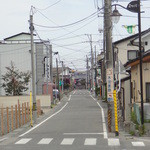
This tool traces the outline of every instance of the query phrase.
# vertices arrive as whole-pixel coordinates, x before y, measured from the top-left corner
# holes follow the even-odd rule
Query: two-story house
[[[139,37],[138,39],[139,34],[135,34],[135,35],[130,36],[120,40],[113,43],[114,53],[114,62],[116,67],[117,65],[119,60],[126,68],[126,73],[124,73],[120,74],[121,78],[121,85],[120,92],[121,90],[120,99],[120,105],[122,109],[122,113],[123,119],[124,121],[128,121],[130,118],[130,111],[133,103],[138,103],[142,100],[140,100],[140,95],[139,68],[139,64],[136,62],[139,61],[139,50],[138,43]],[[146,57],[146,59],[150,49],[150,29],[146,29],[148,30],[143,31],[141,35],[142,46],[143,56]],[[143,83],[144,91],[147,91],[145,92],[144,93],[144,102],[146,102],[146,99],[150,99],[145,96],[149,97],[148,92],[149,86],[150,78],[146,78],[148,77],[148,70],[146,73],[144,69],[145,67],[146,69],[145,65],[148,66],[149,66],[148,59],[147,61],[143,61]],[[119,78],[117,73],[115,74],[116,84],[120,83],[118,82]],[[128,69],[128,74],[127,72]]]

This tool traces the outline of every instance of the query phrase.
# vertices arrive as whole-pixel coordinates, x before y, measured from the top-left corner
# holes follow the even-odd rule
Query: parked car
[[[58,100],[60,96],[59,91],[58,89],[53,89],[53,98],[56,98],[57,95]]]

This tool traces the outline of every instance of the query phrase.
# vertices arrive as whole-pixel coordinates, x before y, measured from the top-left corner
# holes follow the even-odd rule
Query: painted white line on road
[[[6,138],[0,139],[0,143],[1,142],[5,140],[9,138],[7,136]]]
[[[103,130],[104,135],[104,139],[107,139],[108,137],[106,126],[105,118],[104,111],[101,105],[97,102],[97,103],[101,110],[102,116]],[[96,101],[94,97],[91,95],[91,97],[94,98],[92,99]]]
[[[68,101],[72,100],[71,99],[71,96],[70,94]]]
[[[105,133],[62,133],[65,135],[103,135]]]
[[[96,145],[97,139],[95,138],[86,138],[85,141],[84,145]]]
[[[134,137],[135,140],[142,141],[150,142],[150,139],[138,138],[136,138]]]
[[[62,111],[68,104],[68,102],[66,102],[66,104],[58,111],[47,118],[35,126],[30,129],[26,132],[18,136],[21,137],[29,133],[44,123],[48,120],[50,119]]]
[[[25,144],[29,142],[32,138],[24,138],[15,143],[16,144]]]
[[[75,94],[76,90],[72,93]]]
[[[112,138],[108,138],[108,146],[120,146],[120,142],[119,139]]]
[[[94,99],[92,100],[96,101],[94,97],[91,95],[90,96]]]
[[[37,143],[39,144],[48,144],[54,139],[52,138],[44,138]]]
[[[62,142],[61,141],[61,145],[72,145],[74,141],[74,138],[64,138]]]
[[[144,146],[146,145],[142,142],[132,142],[133,147],[134,146],[139,146],[137,147]]]

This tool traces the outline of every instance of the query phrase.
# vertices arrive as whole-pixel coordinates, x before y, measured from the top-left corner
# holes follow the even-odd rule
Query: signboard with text
[[[114,87],[113,82],[113,69],[112,68],[108,68],[107,71],[107,100],[109,101],[113,101],[113,87],[114,89],[113,85]]]

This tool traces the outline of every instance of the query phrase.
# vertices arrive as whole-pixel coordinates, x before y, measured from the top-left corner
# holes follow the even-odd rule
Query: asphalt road
[[[19,137],[15,138],[12,137],[5,142],[0,144],[0,150],[107,150],[114,149],[123,150],[128,149],[132,150],[137,149],[149,149],[149,142],[137,141],[131,139],[127,140],[123,138],[119,137],[109,138],[106,129],[106,125],[103,108],[101,106],[90,94],[87,90],[77,90],[71,94],[68,99],[64,102],[63,106],[52,115],[48,116],[47,119],[42,122],[30,130],[20,135]]]

